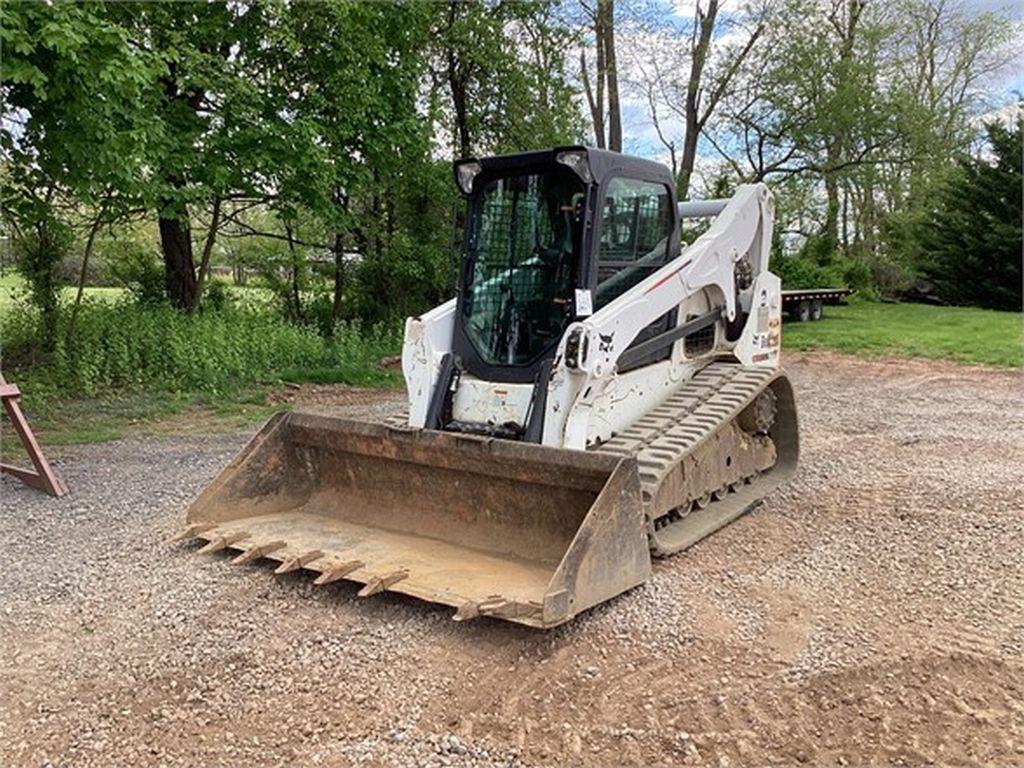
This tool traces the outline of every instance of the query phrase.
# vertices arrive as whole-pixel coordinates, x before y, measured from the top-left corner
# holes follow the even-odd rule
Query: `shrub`
[[[378,359],[396,353],[401,343],[397,327],[366,327],[355,324],[337,326],[331,339],[324,339],[314,328],[292,325],[265,309],[232,306],[186,315],[166,305],[144,305],[128,300],[113,304],[86,299],[78,315],[73,351],[63,347],[63,331],[49,365],[34,372],[50,389],[65,395],[92,395],[108,390],[200,391],[217,394],[251,384],[278,380],[282,378],[325,380],[365,384],[389,378],[375,369]],[[5,313],[2,331],[7,353],[36,343],[29,310]],[[62,331],[66,329],[67,318],[61,315]]]
[[[109,266],[109,271],[116,284],[124,286],[138,304],[154,306],[166,303],[166,283],[164,267],[150,250],[139,248],[132,248],[130,241],[127,246]]]
[[[58,267],[58,275],[61,283],[67,285],[76,285],[80,279],[84,255],[80,250],[64,257]],[[94,253],[86,268],[85,286],[114,286],[118,284],[112,278],[108,267]]]
[[[59,267],[72,242],[71,229],[51,217],[42,221],[13,243],[17,269],[26,281],[29,301],[39,311],[39,344],[43,352],[51,352],[56,343],[59,301],[59,291],[61,284]]]
[[[217,312],[223,311],[232,302],[232,298],[229,293],[224,283],[217,280],[209,280],[206,285],[202,303],[203,308]]]
[[[827,287],[843,287],[846,282],[846,277],[841,269],[834,265],[823,267],[811,260],[802,256],[783,256],[777,257],[770,262],[770,270],[778,275],[782,283],[782,287],[787,290],[794,290]]]

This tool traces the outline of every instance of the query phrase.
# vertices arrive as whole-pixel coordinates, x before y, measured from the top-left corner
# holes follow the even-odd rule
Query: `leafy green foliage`
[[[354,281],[346,316],[373,322],[394,322],[450,298],[453,293],[454,263],[453,240],[458,236],[455,224],[464,203],[453,188],[451,164],[444,162],[417,165],[403,173],[401,184],[390,201],[396,219],[404,223],[391,240],[389,247],[379,251],[369,250],[354,269]]]
[[[30,301],[39,311],[41,321],[39,337],[41,349],[45,352],[52,351],[56,341],[60,284],[59,265],[66,254],[71,239],[69,231],[57,221],[46,219],[15,239],[14,246],[17,268],[26,281]]]
[[[433,84],[430,114],[438,123],[438,133],[455,155],[498,154],[581,142],[584,127],[577,103],[578,92],[566,76],[565,55],[575,44],[574,34],[559,17],[559,4],[550,0],[522,0],[515,2],[468,2],[450,1],[427,4],[433,12],[430,54]]]
[[[396,354],[401,344],[399,328],[339,323],[329,341],[309,327],[291,325],[265,309],[230,305],[187,316],[166,305],[146,306],[131,302],[107,303],[87,300],[78,317],[78,342],[72,355],[58,340],[50,365],[33,371],[33,388],[54,395],[94,395],[112,390],[199,391],[217,395],[259,382],[268,382],[292,377],[305,379],[304,372],[331,370],[336,381],[361,384],[390,382],[391,376],[376,367],[381,358]],[[1,329],[6,351],[16,362],[21,350],[34,346],[38,329],[29,310],[6,312]]]
[[[937,285],[941,296],[951,303],[1018,311],[1022,309],[1022,191],[1024,187],[1021,150],[1023,121],[1019,119],[1013,131],[994,124],[988,127],[988,136],[994,155],[994,161],[976,157],[961,157],[958,171],[939,189],[933,210],[920,232],[925,272]]]
[[[992,108],[991,74],[1010,70],[1017,30],[1005,12],[931,0],[895,0],[886,4],[851,1],[786,0],[760,5],[765,30],[738,73],[734,88],[724,98],[708,136],[740,179],[767,181],[776,190],[779,245],[825,267],[839,262],[875,293],[897,297],[920,271],[921,233],[929,220],[933,194],[959,155],[978,141],[977,115]]]
[[[823,287],[845,287],[842,270],[835,266],[824,267],[812,260],[802,256],[781,256],[772,260],[770,264],[770,270],[780,277],[783,289],[795,290]]]
[[[125,251],[117,260],[110,263],[107,269],[115,283],[126,289],[138,304],[155,306],[166,303],[165,282],[163,269],[151,251],[131,249]]]
[[[121,190],[134,190],[142,179],[142,157],[152,137],[148,127],[152,125],[141,101],[146,86],[164,71],[155,54],[131,40],[129,31],[106,17],[107,7],[96,3],[6,3],[0,6],[0,41],[5,52],[1,83],[6,104],[14,113],[0,125],[0,145],[11,160],[8,194],[3,198],[9,212],[25,215],[24,203],[38,201],[37,190],[56,182],[87,200],[93,200],[111,183]]]

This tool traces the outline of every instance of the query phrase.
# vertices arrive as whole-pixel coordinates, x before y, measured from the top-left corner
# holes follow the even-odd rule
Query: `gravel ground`
[[[164,540],[181,525],[182,509],[246,439],[244,434],[129,440],[73,448],[56,463],[73,493],[57,502],[3,479],[0,518],[0,766],[441,765],[1024,765],[1024,381],[1019,374],[933,362],[862,361],[829,353],[789,359],[802,421],[802,461],[797,477],[757,510],[683,554],[657,563],[651,582],[547,633],[490,620],[454,623],[448,609],[389,594],[362,601],[348,582],[315,589],[309,575],[272,576],[270,563],[233,567],[226,556],[196,555],[198,544],[166,545]],[[401,405],[392,393],[358,393],[323,387],[287,393],[280,398],[377,419]]]

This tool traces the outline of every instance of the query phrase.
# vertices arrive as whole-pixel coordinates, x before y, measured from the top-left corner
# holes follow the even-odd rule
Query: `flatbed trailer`
[[[800,322],[816,321],[822,317],[824,305],[837,305],[844,304],[844,298],[854,293],[853,289],[847,288],[824,288],[820,289],[811,289],[782,291],[782,306],[785,313],[791,321]]]

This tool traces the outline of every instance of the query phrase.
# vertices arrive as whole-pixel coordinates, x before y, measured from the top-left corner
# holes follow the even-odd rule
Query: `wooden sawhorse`
[[[17,402],[21,394],[17,385],[8,383],[0,373],[0,399],[14,429],[17,433],[34,467],[35,471],[0,462],[0,472],[6,473],[54,497],[60,497],[68,493],[68,489],[62,480],[53,470],[46,459]]]

